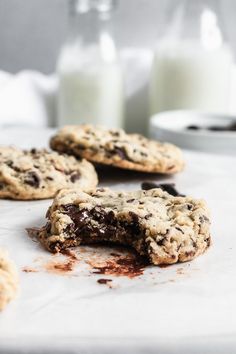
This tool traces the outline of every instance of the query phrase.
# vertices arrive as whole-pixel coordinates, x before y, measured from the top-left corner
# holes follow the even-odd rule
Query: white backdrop
[[[23,69],[34,69],[39,70],[45,73],[49,73],[54,70],[56,58],[61,44],[66,36],[67,20],[67,4],[69,0],[0,0],[0,69],[12,72],[16,72]],[[164,19],[163,15],[163,11],[169,3],[174,3],[179,0],[119,0],[120,5],[115,15],[115,31],[118,42],[120,46],[148,46],[152,45]],[[221,0],[221,5],[226,29],[229,33],[229,38],[234,46],[236,52],[236,29],[235,25],[236,5],[236,0]]]

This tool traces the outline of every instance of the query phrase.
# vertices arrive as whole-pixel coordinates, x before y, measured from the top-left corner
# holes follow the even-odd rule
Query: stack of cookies
[[[204,201],[187,197],[172,195],[161,188],[156,188],[131,192],[116,192],[106,188],[97,188],[98,179],[94,164],[113,166],[117,168],[151,173],[170,174],[182,171],[184,166],[183,156],[179,148],[171,144],[152,141],[140,135],[134,134],[127,134],[122,130],[108,130],[104,128],[87,125],[63,127],[50,141],[50,146],[53,151],[32,149],[27,151],[11,147],[0,147],[0,197],[21,200],[32,200],[56,197],[47,213],[48,222],[38,233],[38,238],[45,248],[52,252],[58,252],[77,245],[104,242],[126,245],[133,247],[137,253],[148,258],[150,263],[156,265],[188,261],[204,252],[210,244],[209,222],[209,213]],[[0,285],[2,281],[0,272]],[[2,295],[0,290],[0,299]]]

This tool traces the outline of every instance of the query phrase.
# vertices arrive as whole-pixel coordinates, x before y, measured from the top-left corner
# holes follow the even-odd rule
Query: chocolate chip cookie
[[[16,270],[14,265],[13,264],[9,259],[7,254],[1,248],[0,250],[0,311],[4,309],[8,302],[9,302],[13,299],[14,299],[17,293],[18,285],[18,279]]]
[[[193,199],[189,197],[175,197],[158,188],[146,191],[142,190],[133,192],[119,192],[108,189],[99,189],[86,193],[76,190],[63,190],[59,192],[47,213],[48,223],[37,233],[42,244],[51,252],[57,252],[72,246],[104,242],[131,246],[141,255],[147,257],[151,263],[157,265],[188,261],[203,253],[210,246],[209,213],[204,201]]]
[[[70,188],[74,187],[86,190],[96,187],[98,181],[95,170],[91,163],[83,159],[80,161],[74,157],[44,150],[38,150],[34,149],[27,151],[12,147],[0,147],[0,198],[7,198],[24,200],[41,199],[54,197],[57,192],[63,188]]]
[[[90,125],[82,125],[80,126],[65,126],[52,138],[50,144],[52,149],[57,151],[66,153],[85,158],[90,161],[102,164],[115,166],[121,168],[146,172],[161,173],[165,173],[169,174],[178,172],[182,170],[184,165],[182,154],[179,148],[171,144],[149,140],[141,135],[135,134],[126,134],[123,130],[113,129],[107,130],[107,129]]]

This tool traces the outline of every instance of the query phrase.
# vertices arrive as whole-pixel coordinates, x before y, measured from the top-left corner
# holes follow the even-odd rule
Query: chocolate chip
[[[154,215],[151,213],[148,214],[144,216],[146,217],[143,217],[147,220]]]
[[[209,218],[204,215],[202,215],[202,217],[201,215],[199,219],[201,223],[208,222],[209,222]]]
[[[112,136],[116,137],[120,136],[120,132],[119,131],[115,131],[109,130],[109,132]]]
[[[186,255],[184,256],[189,257],[194,257],[195,253],[194,251],[187,251],[183,253]]]
[[[124,148],[120,147],[115,147],[114,152],[116,154],[123,160],[132,161],[127,154],[126,150]]]
[[[25,183],[35,188],[38,188],[40,185],[40,180],[39,176],[33,171],[29,171],[24,180]]]
[[[130,199],[125,202],[130,203],[131,203],[135,201],[135,199]]]
[[[76,147],[80,150],[85,150],[85,146],[81,144],[77,144]]]
[[[202,129],[198,126],[196,125],[189,125],[189,127],[188,125],[186,129],[191,130],[197,130]]]
[[[13,163],[13,161],[11,160],[7,160],[6,163],[7,166],[12,167]]]
[[[72,223],[67,226],[65,232],[72,236],[71,238],[79,237],[83,240],[91,242],[106,241],[110,242],[112,241],[121,243],[125,243],[129,242],[130,244],[140,238],[142,231],[139,224],[139,218],[137,214],[129,211],[130,221],[117,219],[113,211],[108,212],[100,206],[96,206],[90,210],[84,209],[80,210],[78,206],[72,204],[68,204],[63,207],[65,213],[70,216]],[[119,234],[119,240],[117,239]]]
[[[134,222],[138,222],[139,220],[139,216],[135,213],[131,211],[130,210],[129,214]]]
[[[53,177],[49,176],[47,176],[46,179],[52,181],[53,181]]]
[[[0,190],[2,190],[5,186],[6,185],[2,182],[0,182]]]
[[[174,228],[179,231],[183,234],[184,234],[183,230],[181,228],[177,227]]]
[[[144,157],[147,157],[148,156],[147,153],[141,152],[140,151],[140,155]]]
[[[206,241],[208,248],[211,244],[211,238],[209,237]]]
[[[34,148],[33,148],[29,151],[33,154],[34,154],[38,151]]]
[[[12,160],[8,160],[7,162],[6,160],[6,165],[13,169],[15,172],[21,172],[20,168],[14,165]]]
[[[74,172],[73,172],[70,177],[71,182],[73,183],[80,179],[81,177],[81,173],[78,171]]]
[[[164,236],[161,240],[156,241],[157,245],[162,246],[163,246],[165,240]]]
[[[152,182],[144,182],[141,184],[141,188],[144,190],[148,190],[156,188],[159,188],[173,196],[179,196],[183,197],[186,195],[181,194],[176,190],[175,185],[176,184],[169,183],[163,184],[159,184]]]
[[[236,123],[231,123],[233,124],[230,124],[226,126],[212,126],[208,127],[208,130],[213,131],[221,132],[222,130],[222,132],[227,131],[236,131]]]
[[[206,130],[218,132],[225,132],[230,131],[235,132],[236,130],[236,122],[233,122],[227,125],[222,126],[218,125],[205,127],[203,126],[191,125],[186,127],[187,130]]]

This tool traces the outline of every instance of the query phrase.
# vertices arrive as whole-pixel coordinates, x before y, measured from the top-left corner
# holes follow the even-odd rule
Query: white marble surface
[[[0,201],[0,245],[7,249],[17,265],[20,277],[21,290],[17,300],[10,304],[6,310],[0,314],[0,353],[84,353],[88,354],[125,353],[231,353],[236,352],[236,247],[236,219],[235,215],[236,199],[235,181],[236,175],[236,159],[232,157],[185,152],[187,164],[185,172],[170,178],[151,177],[157,181],[175,181],[179,190],[187,194],[206,199],[212,212],[212,231],[213,245],[206,254],[189,263],[175,265],[167,268],[151,267],[147,268],[142,276],[131,279],[124,277],[108,277],[112,280],[112,288],[97,283],[97,279],[105,277],[93,273],[85,259],[94,251],[101,255],[110,251],[103,249],[87,249],[82,253],[77,249],[80,259],[74,271],[65,275],[56,275],[45,270],[45,266],[55,258],[26,236],[25,227],[43,225],[45,212],[51,201],[26,202],[8,201]],[[2,130],[0,134],[0,144],[13,143],[25,147],[46,145],[50,131]],[[140,181],[152,179],[142,174],[121,172],[110,174],[106,171],[102,183],[117,189],[134,189],[140,187]],[[30,267],[38,271],[29,273],[22,272],[22,267]]]

